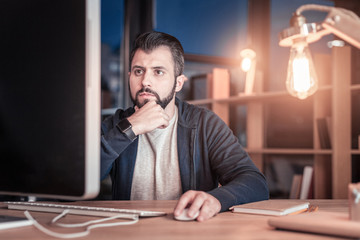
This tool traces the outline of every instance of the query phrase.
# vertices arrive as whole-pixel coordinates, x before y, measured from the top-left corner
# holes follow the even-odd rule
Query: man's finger
[[[199,211],[200,211],[206,199],[206,193],[202,192],[197,192],[194,196],[194,197],[188,212],[189,216],[193,216]]]
[[[192,202],[195,194],[193,191],[188,191],[182,195],[177,203],[177,204],[174,210],[174,215],[177,216],[181,214],[184,209],[188,206],[188,204]]]
[[[202,206],[200,213],[197,219],[200,222],[207,220],[214,216],[217,212],[214,208],[210,201],[205,201],[203,205]]]

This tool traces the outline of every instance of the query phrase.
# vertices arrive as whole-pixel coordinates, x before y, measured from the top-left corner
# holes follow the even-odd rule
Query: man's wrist
[[[126,119],[122,119],[116,126],[119,130],[119,131],[123,133],[132,141],[134,141],[137,137],[137,136],[132,129],[132,126],[130,122],[125,118]]]

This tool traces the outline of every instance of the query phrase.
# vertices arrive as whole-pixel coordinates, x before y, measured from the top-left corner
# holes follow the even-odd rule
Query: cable
[[[104,227],[111,227],[115,226],[128,225],[137,223],[139,219],[137,215],[128,215],[125,217],[124,214],[121,214],[103,219],[90,221],[84,223],[76,224],[62,224],[56,223],[56,225],[64,227],[75,227],[91,225],[87,227],[85,231],[81,232],[64,234],[62,233],[58,233],[50,230],[46,228],[40,224],[33,218],[29,212],[30,211],[25,211],[24,213],[27,218],[31,221],[33,222],[33,224],[37,229],[46,234],[53,237],[68,239],[71,238],[75,238],[87,236],[90,232],[91,229],[99,228]],[[118,222],[112,223],[98,224],[90,225],[90,224],[107,221],[110,220],[115,219],[117,218],[126,218],[131,219],[131,221],[125,222]],[[69,211],[65,210],[59,215],[54,218],[51,222],[54,223],[59,219],[65,216],[68,212]]]
[[[138,215],[134,214],[118,214],[114,216],[109,217],[95,220],[91,220],[83,223],[73,224],[71,224],[57,223],[58,220],[63,217],[67,215],[66,214],[70,212],[69,210],[64,210],[63,212],[53,219],[52,219],[51,223],[61,227],[70,228],[80,227],[84,227],[92,224],[99,223],[111,220],[123,218],[123,219],[127,219],[134,220],[138,218]],[[122,225],[126,225],[133,224],[131,220],[130,222],[122,222],[121,221]]]

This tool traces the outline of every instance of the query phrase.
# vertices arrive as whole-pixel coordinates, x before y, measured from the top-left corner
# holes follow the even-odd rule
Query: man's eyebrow
[[[152,69],[159,70],[167,70],[167,68],[163,66],[155,66],[153,67],[152,68]]]
[[[145,70],[145,67],[139,66],[140,65],[135,65],[132,67],[132,71],[134,69],[139,69],[139,68],[143,70]]]
[[[163,70],[167,71],[167,68],[163,66],[153,66],[155,67],[151,67],[151,69],[156,70]],[[142,66],[136,65],[135,64],[132,68],[132,70],[136,69],[140,69],[144,71],[146,70],[146,68]]]

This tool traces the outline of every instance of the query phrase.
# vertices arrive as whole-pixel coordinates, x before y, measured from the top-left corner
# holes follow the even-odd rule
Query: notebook
[[[268,220],[269,225],[278,229],[298,231],[312,233],[330,235],[341,237],[360,238],[360,222],[354,221],[349,220],[349,213],[329,212],[319,212],[314,212],[295,215],[280,217],[282,218],[273,217]]]
[[[0,215],[0,230],[5,229],[27,226],[32,225],[32,221],[31,221],[24,217],[16,217],[12,216]]]
[[[293,214],[306,211],[309,207],[309,202],[305,201],[294,200],[282,199],[275,199],[273,200],[267,200],[249,203],[247,204],[237,205],[230,208],[233,212],[238,213],[260,214],[262,215],[285,216],[283,215]]]

